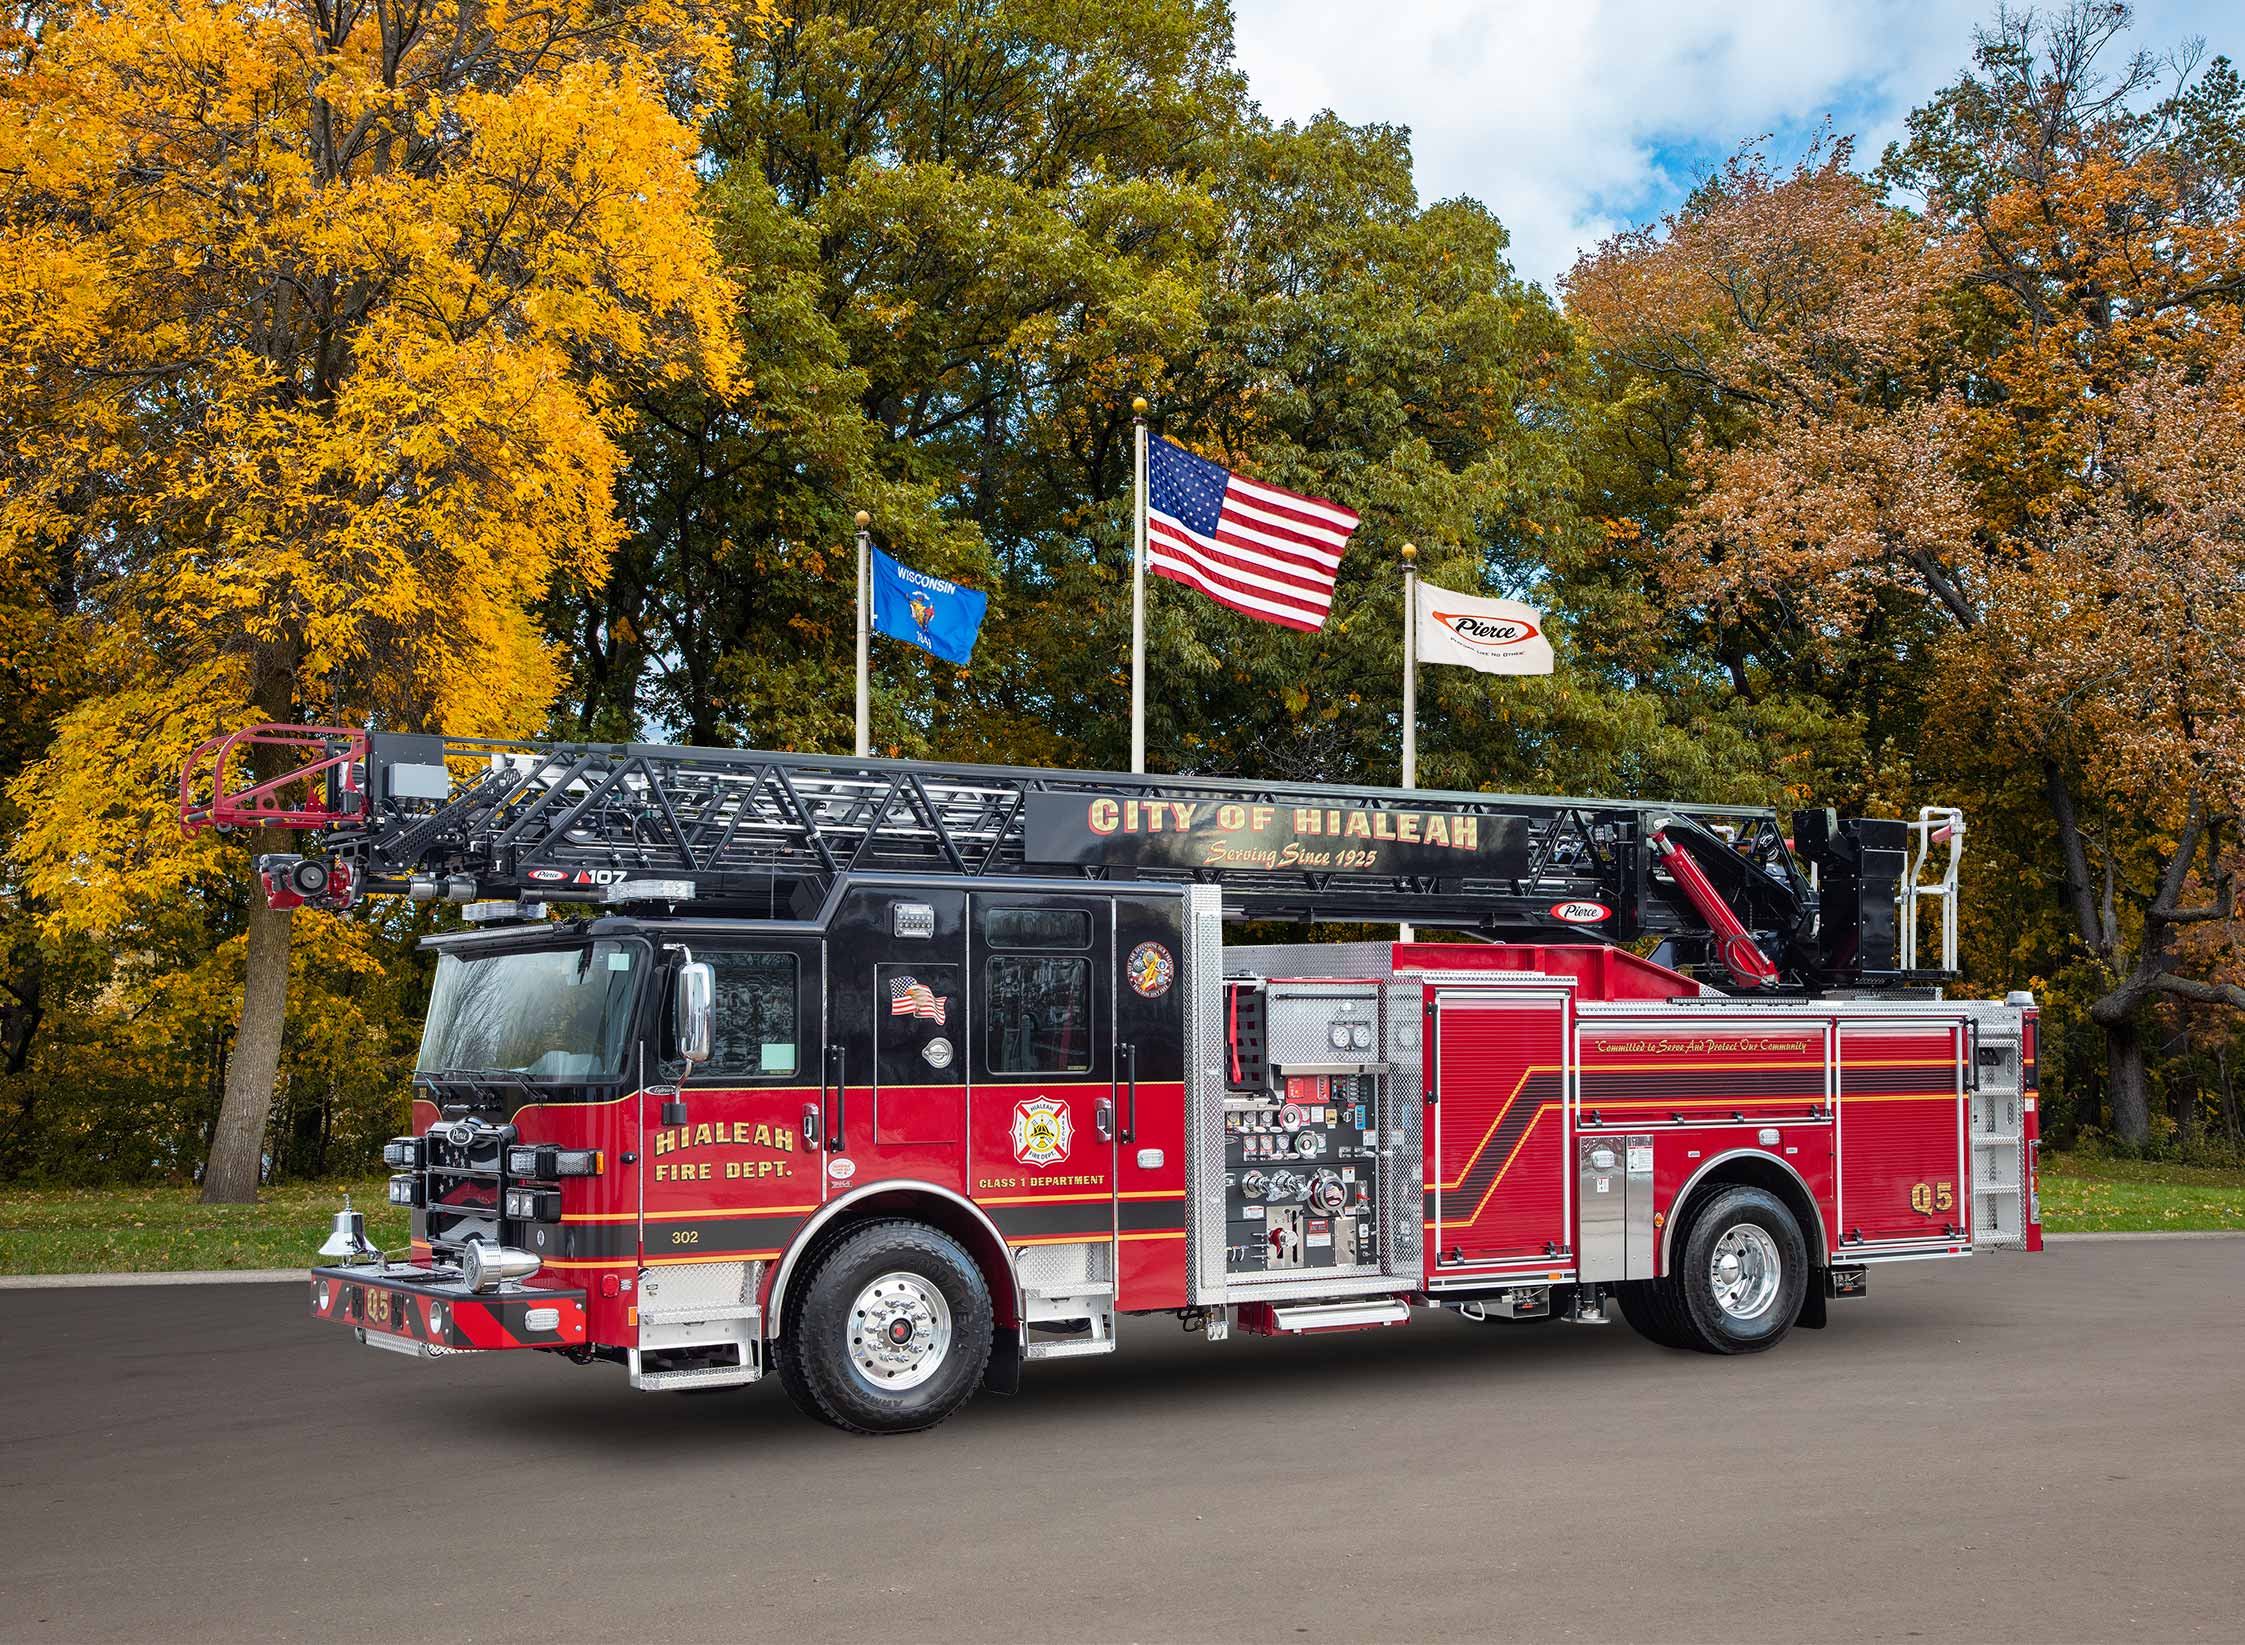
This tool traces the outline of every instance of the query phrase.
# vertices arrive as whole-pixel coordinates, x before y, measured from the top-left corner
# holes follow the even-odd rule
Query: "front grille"
[[[493,1244],[506,1244],[501,1213],[505,1186],[505,1149],[517,1136],[513,1125],[469,1119],[437,1123],[425,1138],[425,1215],[427,1239],[435,1252],[457,1251],[468,1239],[482,1239]]]

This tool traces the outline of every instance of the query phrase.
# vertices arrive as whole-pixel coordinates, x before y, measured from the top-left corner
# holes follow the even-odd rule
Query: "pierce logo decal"
[[[1062,1163],[1068,1159],[1073,1127],[1071,1116],[1065,1103],[1055,1098],[1033,1098],[1016,1103],[1011,1133],[1014,1156],[1020,1164],[1041,1166]]]
[[[1469,614],[1445,613],[1438,610],[1431,614],[1462,643],[1475,649],[1493,651],[1514,647],[1539,637],[1541,632],[1535,624],[1524,620],[1492,619]]]
[[[1552,904],[1549,912],[1555,918],[1568,924],[1587,925],[1603,922],[1611,916],[1611,910],[1602,903],[1586,900],[1570,900]]]

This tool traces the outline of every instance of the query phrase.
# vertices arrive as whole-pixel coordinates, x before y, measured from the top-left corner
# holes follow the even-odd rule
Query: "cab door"
[[[1116,1071],[1112,900],[1105,897],[977,892],[971,899],[968,958],[974,1004],[971,1181],[973,1195],[1017,1252],[1026,1279],[1065,1269],[1071,1283],[1112,1284],[1120,1100]],[[1028,1252],[1045,1247],[1071,1247],[1046,1259],[1030,1259]]]
[[[821,1122],[820,1056],[825,976],[824,945],[811,939],[743,939],[694,945],[693,957],[710,965],[714,976],[716,1030],[712,1054],[676,1089],[643,1092],[641,1240],[647,1265],[769,1259],[779,1253],[824,1200],[825,1173],[817,1143]]]

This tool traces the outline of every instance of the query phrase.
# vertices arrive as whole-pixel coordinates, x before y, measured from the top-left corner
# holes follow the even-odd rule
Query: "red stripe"
[[[1300,523],[1315,535],[1302,540],[1313,541],[1330,550],[1337,550],[1353,532],[1354,526],[1343,526],[1330,520],[1305,514],[1259,497],[1242,495],[1237,506],[1255,509],[1261,513]],[[1269,520],[1258,520],[1253,522],[1263,529],[1297,535],[1285,526]],[[1228,509],[1236,505],[1228,494],[1223,506]]]
[[[1267,588],[1245,578],[1205,562],[1205,557],[1182,553],[1165,541],[1161,551],[1179,563],[1191,567],[1195,575],[1208,579],[1230,589],[1245,599],[1260,600],[1274,606],[1301,611],[1305,618],[1320,623],[1331,602],[1329,596]]]
[[[1150,568],[1163,570],[1173,580],[1183,582],[1215,597],[1222,595],[1225,603],[1263,620],[1320,628],[1327,613],[1308,605],[1241,584],[1236,580],[1198,566],[1189,561],[1169,557],[1160,563],[1149,557]]]
[[[1180,544],[1203,559],[1268,578],[1276,582],[1320,596],[1329,604],[1335,584],[1332,577],[1315,572],[1301,572],[1290,568],[1296,563],[1290,561],[1284,566],[1273,566],[1238,555],[1227,554],[1221,547],[1150,518],[1149,535]],[[1284,598],[1273,591],[1269,597]]]
[[[1308,494],[1297,493],[1273,483],[1234,474],[1246,483],[1265,491],[1274,492],[1297,501],[1308,503],[1348,516],[1352,523],[1347,529],[1353,531],[1355,523],[1360,523],[1361,517],[1354,511],[1332,500]]]
[[[1223,529],[1221,525],[1213,543],[1228,545],[1246,555],[1262,554],[1278,561],[1279,565],[1270,568],[1276,576],[1295,571],[1318,582],[1321,587],[1330,590],[1337,580],[1337,570],[1318,561],[1293,554],[1281,547],[1247,538]],[[1252,566],[1252,560],[1242,560],[1248,564]]]
[[[1243,605],[1183,571],[1150,562],[1149,567],[1155,574],[1194,588],[1212,600],[1251,618],[1304,632],[1317,632],[1321,625],[1293,619]]]
[[[1240,543],[1270,554],[1307,559],[1314,554],[1322,570],[1326,559],[1339,560],[1346,550],[1340,545],[1314,540],[1283,527],[1266,525],[1228,507],[1220,513],[1215,535],[1223,537],[1235,534]]]

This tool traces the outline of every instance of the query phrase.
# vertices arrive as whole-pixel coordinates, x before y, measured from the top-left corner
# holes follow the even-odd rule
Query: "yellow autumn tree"
[[[52,933],[99,932],[125,944],[153,901],[197,896],[242,862],[229,848],[180,841],[166,791],[181,754],[210,731],[254,720],[346,717],[391,727],[518,732],[541,719],[559,676],[531,610],[559,575],[597,580],[619,532],[612,501],[619,428],[637,386],[693,377],[722,392],[733,368],[731,296],[697,207],[696,122],[720,86],[729,28],[766,22],[762,0],[718,9],[695,0],[549,0],[517,8],[454,0],[399,7],[315,0],[52,0],[0,45],[0,471],[0,555],[70,565],[89,615],[83,642],[98,689],[61,718],[52,748],[15,782],[20,889]],[[206,1199],[254,1196],[289,977],[290,916],[257,909],[248,916],[245,996],[204,1185]]]

